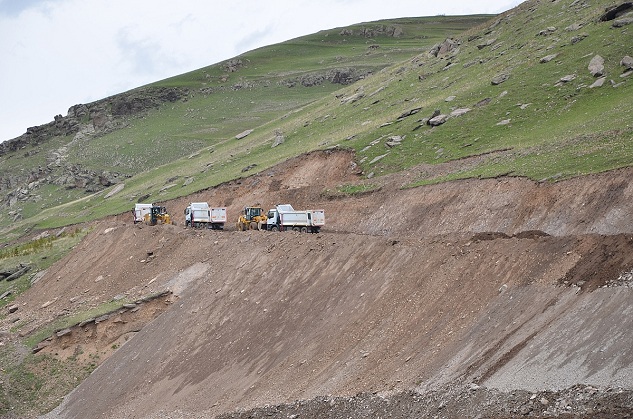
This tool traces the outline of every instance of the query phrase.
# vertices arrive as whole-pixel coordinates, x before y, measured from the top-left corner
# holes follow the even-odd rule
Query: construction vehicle
[[[149,213],[144,215],[144,223],[153,226],[159,224],[173,224],[171,218],[166,209],[166,207],[162,206],[153,205],[150,209]]]
[[[286,231],[290,230],[302,232],[318,233],[325,223],[325,219],[324,210],[296,210],[289,204],[278,205],[274,208],[268,211],[266,223],[266,230],[271,231]]]
[[[223,229],[227,219],[226,212],[226,208],[222,207],[214,208],[210,207],[207,202],[191,202],[184,212],[185,216],[185,227],[190,226],[194,228]]]
[[[144,222],[145,220],[145,215],[150,214],[151,210],[151,209],[154,205],[155,204],[136,203],[133,212],[133,216],[134,224]]]
[[[253,206],[251,207],[245,207],[243,213],[239,217],[237,221],[236,226],[238,231],[253,230],[259,230],[266,229],[267,216],[263,209],[259,206]]]

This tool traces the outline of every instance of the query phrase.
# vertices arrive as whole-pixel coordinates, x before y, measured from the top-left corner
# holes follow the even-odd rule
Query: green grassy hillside
[[[69,125],[66,121],[57,121],[49,127],[52,134],[35,137],[23,136],[24,144],[16,143],[17,149],[0,156],[0,190],[3,210],[0,214],[0,235],[11,240],[33,229],[45,229],[95,219],[106,215],[129,211],[138,200],[159,201],[188,194],[243,175],[242,169],[256,163],[253,173],[295,155],[326,145],[314,130],[309,141],[294,141],[297,133],[287,125],[302,126],[305,121],[328,117],[315,114],[342,88],[362,78],[372,79],[382,69],[424,53],[433,45],[488,20],[492,16],[447,17],[443,16],[380,21],[333,29],[252,51],[230,60],[161,81],[89,105],[89,110],[79,116],[80,133],[53,128]],[[115,175],[116,184],[125,183],[124,191],[110,198],[104,198],[108,192],[100,185],[84,186],[86,178],[98,178],[105,171]],[[289,140],[282,146],[271,150],[271,140],[278,131]],[[246,130],[254,130],[250,136],[238,141],[234,136]],[[173,93],[177,100],[156,100],[167,91]],[[136,107],[144,109],[131,115],[124,111]]]
[[[37,181],[28,191],[33,199],[20,201],[5,199],[6,214],[0,217],[3,235],[11,239],[29,229],[56,227],[128,211],[136,201],[164,201],[254,173],[309,150],[336,146],[356,149],[361,167],[368,177],[405,170],[422,163],[432,164],[483,155],[478,164],[440,178],[419,177],[410,186],[467,177],[524,176],[537,180],[556,180],[625,166],[631,164],[631,84],[620,61],[631,53],[630,25],[615,27],[614,20],[599,20],[612,3],[604,0],[594,4],[529,1],[500,16],[411,18],[338,28],[253,51],[236,58],[137,89],[127,95],[150,95],[154,90],[179,89],[179,98],[115,121],[116,129],[79,139],[75,136],[55,137],[4,156],[0,171],[17,171],[48,165],[57,157],[61,166],[73,165],[96,174],[103,170],[117,172],[118,184],[101,191],[77,187],[60,187],[53,181]],[[597,79],[587,68],[594,56],[603,56],[605,81],[601,87],[590,87]],[[104,112],[116,114],[116,98],[103,101]],[[437,112],[447,119],[434,127],[426,122]],[[452,47],[432,54],[433,47],[449,38]],[[116,194],[107,194],[123,182],[124,188]],[[235,136],[247,130],[253,131],[241,140]],[[285,142],[273,148],[278,136]],[[94,110],[86,123],[94,122]]]

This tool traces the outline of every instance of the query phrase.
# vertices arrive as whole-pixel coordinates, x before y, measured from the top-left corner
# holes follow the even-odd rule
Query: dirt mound
[[[326,398],[332,409],[346,400],[382,409],[375,396],[403,406],[440,392],[500,402],[490,415],[507,416],[502,400],[511,401],[518,389],[531,396],[515,400],[518,411],[531,402],[533,413],[555,408],[536,405],[544,391],[557,391],[562,396],[576,384],[597,389],[596,401],[612,387],[633,388],[633,325],[628,314],[633,298],[622,275],[632,271],[629,179],[633,171],[624,170],[553,184],[511,178],[463,181],[414,189],[401,189],[404,179],[400,175],[375,179],[376,191],[359,195],[327,192],[340,185],[360,180],[351,152],[332,151],[311,153],[255,176],[231,182],[188,198],[165,203],[178,220],[188,201],[207,201],[213,205],[225,205],[235,219],[243,206],[259,203],[266,207],[279,203],[326,209],[326,227],[321,234],[246,232],[184,229],[182,222],[175,226],[134,226],[128,214],[102,221],[70,255],[52,267],[38,283],[20,297],[20,315],[31,322],[33,329],[62,313],[75,312],[121,296],[133,300],[165,291],[173,292],[173,304],[124,343],[72,393],[50,417],[203,417],[272,405],[296,406],[296,400],[311,400],[314,408]],[[358,406],[340,413],[360,418],[365,410]],[[434,405],[438,412],[452,402]]]

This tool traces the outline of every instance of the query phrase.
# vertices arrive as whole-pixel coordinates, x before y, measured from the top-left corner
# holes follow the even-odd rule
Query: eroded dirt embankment
[[[460,182],[401,191],[402,177],[376,179],[382,189],[362,196],[341,197],[326,190],[356,179],[356,169],[348,152],[325,152],[308,155],[256,176],[231,183],[167,205],[178,218],[188,200],[227,206],[230,216],[237,217],[240,207],[258,202],[265,206],[288,201],[297,207],[318,207],[326,210],[327,229],[320,235],[230,231],[193,231],[180,226],[133,226],[126,216],[103,221],[69,257],[54,266],[23,298],[24,311],[39,319],[125,294],[130,299],[169,288],[178,298],[168,310],[131,338],[70,395],[52,417],[179,417],[207,415],[327,395],[349,396],[362,392],[388,394],[412,389],[426,391],[457,383],[511,389],[557,389],[579,384],[633,387],[631,367],[633,332],[628,320],[632,296],[620,275],[633,267],[633,237],[629,220],[632,171],[625,170],[553,184],[539,184],[519,178]]]
[[[182,272],[171,279],[172,286],[188,282],[173,307],[146,327],[103,364],[70,396],[62,411],[67,416],[89,414],[104,417],[130,417],[132,410],[149,414],[177,409],[211,414],[326,395],[350,396],[360,392],[389,392],[415,388],[432,389],[456,381],[511,388],[559,388],[581,383],[632,386],[631,361],[626,310],[633,303],[631,293],[615,287],[584,294],[580,288],[556,286],[558,280],[574,267],[594,237],[477,240],[447,237],[393,240],[381,237],[329,234],[302,236],[294,233],[278,236],[257,232],[206,232],[208,241],[199,262],[190,261],[196,272],[206,272],[192,281]],[[187,252],[179,249],[172,257],[187,259]]]

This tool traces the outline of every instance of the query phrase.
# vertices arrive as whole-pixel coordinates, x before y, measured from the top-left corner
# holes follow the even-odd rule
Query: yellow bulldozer
[[[144,220],[145,224],[151,225],[164,224],[174,224],[169,214],[164,206],[152,206],[149,212],[144,215]]]
[[[259,206],[253,206],[251,207],[245,207],[243,213],[239,217],[237,221],[236,226],[238,231],[255,230],[261,230],[266,228],[265,224],[267,220],[267,216],[264,210]]]

